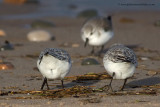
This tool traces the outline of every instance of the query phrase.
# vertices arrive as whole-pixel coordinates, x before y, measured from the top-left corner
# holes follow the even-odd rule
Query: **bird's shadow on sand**
[[[150,78],[141,79],[133,81],[127,83],[125,88],[138,88],[144,86],[151,86],[155,85],[160,84],[160,78],[158,77],[148,77]],[[64,87],[66,88],[70,88],[77,85],[84,86],[92,86],[98,82],[102,81],[100,80],[81,80],[83,81],[79,80],[80,81],[75,80],[73,81],[69,81],[71,82],[64,81]],[[61,89],[61,87],[62,89],[61,84],[57,85],[55,86],[57,87],[52,87],[54,90],[56,88]]]
[[[148,78],[142,79],[129,82],[125,85],[127,85],[131,87],[135,87],[136,89],[136,87],[147,86],[151,86],[155,85],[160,84],[160,77],[150,77]]]
[[[72,87],[76,85],[85,86],[92,86],[96,83],[100,81],[101,80],[84,80],[80,81],[74,80],[76,81],[72,81],[70,82],[65,84],[66,87],[68,88]]]
[[[82,86],[93,86],[93,84],[94,84],[100,81],[101,80],[76,80],[68,81],[64,80],[64,88],[70,88],[74,86],[79,86],[77,85]],[[52,89],[62,89],[62,86],[60,81],[56,83],[55,86],[51,86],[48,86]],[[50,80],[49,83],[49,85],[52,83],[53,84],[54,84],[54,80]],[[46,84],[45,87],[46,89]],[[57,83],[58,83],[58,84],[57,85]]]

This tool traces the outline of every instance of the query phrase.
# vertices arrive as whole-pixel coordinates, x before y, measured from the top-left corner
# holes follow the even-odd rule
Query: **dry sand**
[[[88,106],[86,107],[95,106],[132,106],[160,106],[160,46],[160,35],[160,27],[155,27],[154,24],[155,21],[159,20],[160,16],[159,12],[123,12],[119,13],[115,13],[113,16],[113,26],[115,34],[114,38],[106,44],[105,49],[114,43],[122,43],[126,45],[136,49],[135,51],[139,59],[144,58],[149,58],[146,60],[139,60],[139,65],[135,73],[134,78],[128,80],[127,85],[125,92],[133,90],[138,90],[136,91],[147,89],[140,87],[135,88],[129,87],[133,85],[138,86],[154,86],[148,90],[156,90],[156,95],[129,95],[107,96],[105,92],[95,94],[87,97],[82,97],[76,98],[72,97],[52,99],[48,98],[36,99],[23,99],[23,96],[33,96],[29,94],[13,94],[8,95],[0,96],[0,106],[41,106],[58,106],[56,107],[63,106],[68,107],[77,106]],[[56,27],[50,28],[41,28],[49,31],[55,36],[56,40],[47,42],[41,42],[37,43],[28,41],[26,37],[27,33],[35,29],[36,28],[26,28],[25,26],[36,19],[6,20],[0,20],[0,29],[2,29],[7,33],[7,37],[0,37],[0,43],[3,43],[6,39],[15,45],[15,49],[6,51],[0,52],[0,59],[3,59],[5,61],[10,62],[16,67],[13,69],[4,71],[0,69],[0,90],[3,91],[33,90],[39,90],[42,82],[42,77],[39,71],[32,69],[36,67],[37,56],[43,49],[48,47],[55,48],[62,48],[68,51],[72,57],[73,65],[71,71],[67,76],[81,75],[92,72],[98,73],[105,72],[101,58],[93,57],[98,60],[102,64],[98,65],[82,66],[81,63],[82,59],[89,56],[88,55],[91,49],[89,46],[85,48],[83,47],[83,43],[80,37],[80,30],[81,26],[85,19],[83,18],[54,17],[46,17],[41,19],[45,20],[52,21],[56,24]],[[78,85],[92,86],[95,88],[99,88],[109,83],[109,79],[104,80],[94,80],[86,81],[82,83],[78,83],[70,81],[64,81],[65,88],[69,88]],[[50,87],[53,90],[61,88],[55,86],[60,85],[60,81],[57,80],[53,81],[49,81]],[[123,84],[123,80],[114,80],[113,85],[114,90],[118,90],[119,87]],[[88,99],[94,98],[99,101],[95,102],[84,102]],[[72,47],[72,44],[78,44],[80,47]],[[152,73],[148,75],[149,70],[157,73],[156,74]],[[26,55],[35,55],[35,57],[26,57]],[[67,42],[69,45],[65,47],[62,45]],[[158,88],[154,87],[157,84]],[[80,58],[81,55],[83,58]]]

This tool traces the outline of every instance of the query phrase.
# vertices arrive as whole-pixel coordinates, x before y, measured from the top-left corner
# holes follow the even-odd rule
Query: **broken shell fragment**
[[[0,62],[0,70],[4,70],[13,69],[14,67],[14,65],[9,62]]]
[[[153,76],[157,74],[157,72],[152,70],[150,71],[148,71],[148,75],[151,76]]]

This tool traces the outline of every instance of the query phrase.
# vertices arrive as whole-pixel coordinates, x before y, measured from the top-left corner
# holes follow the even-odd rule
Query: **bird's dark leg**
[[[61,79],[61,83],[63,90],[64,88],[63,79],[62,81]]]
[[[90,54],[93,55],[94,53],[94,46],[93,46]]]
[[[102,45],[101,48],[100,53],[102,53],[104,49],[104,45]]]
[[[41,87],[41,89],[42,91],[45,84],[47,85],[47,89],[49,90],[48,81],[47,83],[47,78],[45,77]]]
[[[49,86],[47,80],[46,78],[46,80],[47,90],[49,90]]]
[[[123,90],[127,81],[127,77],[124,81],[124,83],[121,89],[120,90],[120,91],[124,91]]]
[[[110,87],[112,92],[113,92],[113,90],[111,85],[114,75],[115,77],[115,72],[113,72],[111,81],[110,82],[108,86],[109,86],[108,91]]]
[[[103,53],[104,47],[104,45],[102,45],[100,51],[98,52],[98,56],[102,55],[100,54]]]

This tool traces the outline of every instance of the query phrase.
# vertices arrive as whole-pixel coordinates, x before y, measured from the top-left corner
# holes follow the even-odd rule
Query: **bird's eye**
[[[93,35],[93,32],[91,32],[90,35]]]

